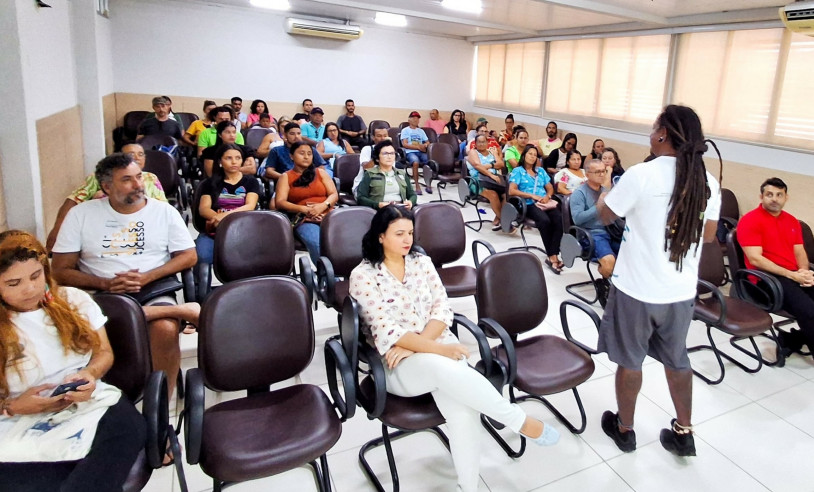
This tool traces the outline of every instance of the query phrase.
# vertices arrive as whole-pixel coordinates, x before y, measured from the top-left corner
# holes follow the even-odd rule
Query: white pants
[[[458,489],[467,492],[477,490],[479,478],[480,444],[480,413],[485,415],[505,425],[518,434],[527,416],[522,409],[502,397],[485,377],[470,367],[464,359],[457,361],[440,355],[428,353],[417,353],[403,360],[392,370],[386,369],[387,392],[398,396],[407,397],[430,393],[448,426],[451,453],[458,479]]]

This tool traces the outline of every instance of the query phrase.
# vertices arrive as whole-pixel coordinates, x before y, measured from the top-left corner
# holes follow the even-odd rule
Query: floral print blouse
[[[457,339],[449,329],[453,320],[453,312],[448,302],[446,291],[429,257],[418,254],[410,254],[405,257],[405,270],[404,281],[400,282],[383,264],[375,265],[365,260],[351,272],[349,293],[358,301],[362,330],[371,346],[375,347],[382,356],[406,333],[410,331],[420,333],[431,319],[441,320],[447,327],[436,341],[440,343],[457,343]]]

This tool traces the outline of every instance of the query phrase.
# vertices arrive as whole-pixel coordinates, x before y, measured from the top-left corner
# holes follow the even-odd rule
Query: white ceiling
[[[471,41],[536,37],[549,35],[648,29],[710,24],[721,24],[778,20],[778,8],[793,0],[482,0],[484,10],[478,15],[461,13],[441,7],[439,0],[290,0],[291,8],[286,14],[332,19],[365,26],[373,24],[374,13],[381,11],[405,15],[409,22],[406,31],[467,39]],[[203,0],[206,3],[251,8],[248,0]],[[184,0],[201,4],[202,0]]]

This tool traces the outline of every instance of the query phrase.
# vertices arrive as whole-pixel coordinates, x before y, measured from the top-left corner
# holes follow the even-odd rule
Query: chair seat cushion
[[[464,297],[476,294],[477,274],[475,268],[467,265],[459,265],[457,266],[450,266],[437,269],[440,278],[446,290],[449,297]]]
[[[769,314],[748,302],[733,297],[725,296],[726,308],[726,318],[722,325],[716,327],[728,334],[740,337],[748,337],[758,335],[769,330],[772,324],[772,319]],[[709,319],[717,319],[720,314],[720,304],[715,297],[696,299],[695,313]]]
[[[435,177],[438,182],[445,183],[457,183],[461,178],[461,173],[452,173],[450,174],[440,174]]]
[[[146,453],[143,448],[139,453],[133,466],[131,469],[122,489],[125,492],[136,492],[142,490],[148,482],[152,474],[152,470],[148,465],[146,457]]]
[[[339,195],[339,203],[343,205],[353,206],[357,206],[357,202],[354,197],[350,194],[343,194],[345,193]]]
[[[379,418],[386,425],[402,430],[414,431],[426,429],[443,424],[445,420],[439,411],[431,395],[425,394],[414,397],[402,397],[387,393],[385,408]],[[360,392],[359,399],[366,411],[371,412],[375,403],[375,386],[373,381],[369,376],[360,382]]]
[[[541,335],[535,337],[519,340],[515,344],[518,366],[514,386],[524,392],[537,395],[546,395],[558,393],[575,387],[590,378],[594,371],[595,365],[590,355],[569,341],[554,335]],[[504,364],[508,364],[504,350],[493,350]]]
[[[220,480],[238,482],[270,476],[308,463],[327,452],[337,441],[341,434],[341,423],[327,395],[317,385],[301,384],[266,393],[254,395],[218,404],[205,411],[204,418],[200,464],[205,473]]]

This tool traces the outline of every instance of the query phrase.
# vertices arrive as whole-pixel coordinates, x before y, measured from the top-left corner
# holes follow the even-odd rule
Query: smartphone
[[[89,383],[83,379],[62,384],[55,388],[50,397],[58,396],[66,393],[70,391],[76,391],[77,388]]]

